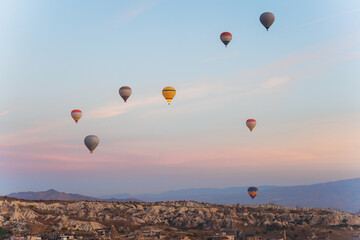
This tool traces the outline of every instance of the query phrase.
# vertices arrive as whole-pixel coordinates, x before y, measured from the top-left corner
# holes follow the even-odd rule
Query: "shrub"
[[[0,227],[0,236],[2,236],[12,234],[12,232],[10,230]]]

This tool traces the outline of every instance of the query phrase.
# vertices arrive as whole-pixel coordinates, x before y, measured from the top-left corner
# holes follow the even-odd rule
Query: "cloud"
[[[116,116],[122,114],[126,113],[132,109],[135,108],[142,106],[147,106],[152,105],[160,101],[160,97],[158,96],[153,96],[151,97],[145,98],[135,101],[137,102],[132,102],[130,101],[125,104],[121,100],[114,102],[108,103],[107,106],[103,106],[99,108],[93,110],[89,112],[88,116],[91,118],[99,119],[100,118],[108,118]]]
[[[67,124],[69,122],[64,119],[58,121],[40,125],[32,127],[26,129],[18,130],[18,131],[2,135],[0,138],[0,142],[5,143],[3,142],[10,143],[13,141],[15,141],[20,144],[20,143],[27,142],[35,142],[39,141],[41,142],[45,141],[43,136],[40,134],[51,130],[56,129]],[[47,141],[51,138],[56,137],[54,136],[47,136]]]
[[[0,112],[0,116],[4,116],[8,114],[8,111],[2,111],[4,112]]]
[[[286,83],[290,80],[288,78],[284,77],[274,77],[272,78],[271,78],[265,82],[261,84],[261,87],[264,88],[272,88]]]
[[[334,40],[322,42],[307,49],[302,49],[300,53],[297,53],[263,66],[258,67],[242,73],[235,77],[238,79],[247,79],[247,82],[242,81],[238,81],[242,86],[236,86],[237,92],[241,89],[242,91],[242,96],[247,96],[258,93],[260,91],[282,85],[294,80],[307,78],[311,76],[318,75],[320,71],[326,69],[330,66],[342,61],[358,59],[359,53],[353,51],[351,55],[340,57],[338,55],[346,50],[358,47],[360,43],[358,39],[352,34],[348,36],[342,36]],[[232,84],[235,82],[232,78],[227,84]],[[260,79],[269,79],[264,82],[259,82]],[[329,56],[337,54],[336,58]],[[269,76],[273,76],[270,79]]]
[[[205,80],[199,80],[182,86],[181,92],[178,93],[179,97],[181,95],[182,98],[186,98],[190,100],[196,99],[197,98],[201,98],[207,95],[209,95],[218,92],[221,88],[223,91],[224,87],[220,82],[219,84],[219,79],[207,79],[206,82],[202,82]]]
[[[125,106],[121,106],[119,102],[117,104],[113,103],[108,105],[108,106],[96,109],[92,111],[88,114],[89,118],[97,118],[95,119],[102,118],[107,118],[116,116],[127,112],[129,108],[130,107]]]
[[[200,104],[203,106],[205,104],[210,105],[214,104],[209,101],[202,101],[203,98],[212,94],[215,95],[219,92],[219,88],[222,91],[227,91],[233,88],[224,86],[220,83],[219,79],[213,78],[205,78],[203,79],[198,79],[194,81],[190,81],[183,83],[179,83],[176,87],[177,93],[175,98],[184,101],[191,102],[192,106],[194,106],[193,100],[201,100]],[[160,91],[159,94],[138,99],[135,100],[130,97],[129,101],[125,105],[122,100],[110,102],[107,104],[98,108],[89,111],[88,116],[90,118],[97,119],[110,118],[119,115],[124,114],[132,110],[146,107],[148,110],[150,106],[159,106],[164,105],[165,101]],[[163,108],[157,109],[152,107],[151,114],[157,114],[161,111],[168,111]],[[186,104],[185,108],[189,108]],[[197,109],[193,107],[192,109]]]
[[[251,71],[250,74],[254,74],[258,75],[259,72],[266,74],[269,74],[269,72],[279,71],[283,71],[292,69],[299,71],[299,70],[303,71],[303,69],[298,67],[301,64],[308,64],[312,61],[317,60],[316,64],[309,65],[318,73],[318,66],[321,64],[328,63],[328,61],[326,60],[339,61],[339,58],[328,57],[329,55],[342,52],[348,49],[360,46],[360,42],[358,38],[357,39],[357,32],[356,35],[352,34],[347,36],[342,36],[336,39],[328,40],[330,41],[321,42],[307,49],[302,49],[301,52],[285,58],[270,64],[264,67]],[[322,57],[323,61],[317,61]],[[297,69],[294,68],[297,67]]]
[[[339,13],[326,17],[316,20],[313,21],[305,24],[300,25],[300,27],[303,27],[313,24],[325,21],[338,17],[352,13],[359,11],[360,11],[360,8],[356,8],[358,9],[354,9],[347,11]]]
[[[354,52],[356,53],[352,53],[339,58],[339,61],[347,61],[356,60],[360,58],[360,52]]]
[[[123,24],[135,18],[140,15],[146,11],[150,9],[155,5],[156,5],[157,1],[148,1],[150,2],[146,2],[146,4],[139,5],[132,9],[122,14],[117,20],[117,24]]]
[[[75,171],[75,169],[80,170],[95,170],[99,168],[99,165],[103,165],[106,163],[106,159],[101,159],[101,161],[94,155],[90,154],[83,144],[79,143],[75,144],[57,143],[52,143],[49,140],[48,143],[37,144],[32,142],[26,143],[22,143],[0,144],[0,172],[4,169],[10,170],[10,169],[18,171],[27,171],[30,169],[36,171],[51,171],[68,170]]]

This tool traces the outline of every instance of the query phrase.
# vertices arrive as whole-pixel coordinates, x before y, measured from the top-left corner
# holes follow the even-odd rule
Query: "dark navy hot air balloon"
[[[255,187],[249,187],[248,189],[248,193],[251,198],[254,199],[258,193],[258,189]]]

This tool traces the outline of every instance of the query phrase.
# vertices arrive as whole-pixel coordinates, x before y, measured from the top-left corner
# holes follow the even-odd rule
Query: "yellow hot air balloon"
[[[170,103],[176,94],[176,92],[175,88],[168,86],[169,87],[165,87],[162,91],[162,93],[165,99],[167,100],[168,104],[170,104]]]

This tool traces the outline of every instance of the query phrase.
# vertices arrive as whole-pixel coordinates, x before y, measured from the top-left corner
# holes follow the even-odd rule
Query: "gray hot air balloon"
[[[268,30],[273,23],[275,19],[275,17],[273,13],[269,12],[265,12],[263,13],[262,13],[260,17],[260,21],[264,27]]]
[[[119,91],[120,96],[124,99],[124,102],[128,101],[127,100],[130,96],[132,92],[131,88],[127,86],[124,86],[120,88]]]
[[[87,135],[89,136],[85,137],[84,142],[86,146],[90,151],[92,154],[93,152],[98,145],[99,144],[99,140],[97,136],[93,135]]]

